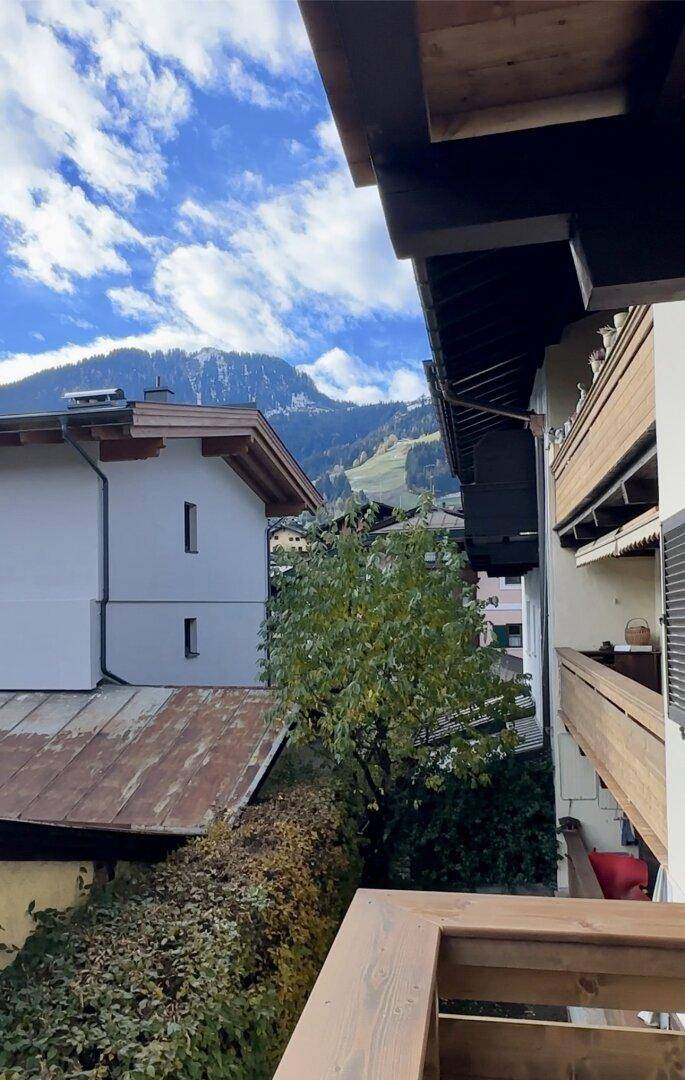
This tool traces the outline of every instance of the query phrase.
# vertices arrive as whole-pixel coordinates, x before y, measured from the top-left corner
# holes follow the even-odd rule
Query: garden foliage
[[[247,810],[237,827],[217,822],[206,837],[191,842],[157,866],[140,869],[127,880],[117,880],[92,897],[84,908],[72,914],[43,913],[39,928],[0,979],[0,1079],[9,1080],[80,1078],[184,1078],[262,1080],[269,1078],[312,985],[355,885],[356,854],[343,809],[330,790],[302,787],[275,796]]]

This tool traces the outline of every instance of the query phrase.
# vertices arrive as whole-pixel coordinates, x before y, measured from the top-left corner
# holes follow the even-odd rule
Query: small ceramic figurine
[[[551,427],[548,432],[550,443],[558,446],[562,444],[564,437],[564,427]]]
[[[598,332],[602,338],[604,348],[607,354],[610,350],[615,340],[617,333],[616,327],[612,325],[608,325],[599,329]]]
[[[578,381],[577,386],[579,393],[579,399],[576,408],[576,414],[581,410],[586,397],[587,397],[587,387],[582,383]]]
[[[613,321],[617,331],[619,331],[623,327],[629,316],[629,312],[627,310],[616,313],[613,317]]]
[[[600,347],[593,350],[590,355],[588,361],[592,371],[593,377],[593,383],[598,377],[604,364],[606,357],[606,353],[604,347]]]

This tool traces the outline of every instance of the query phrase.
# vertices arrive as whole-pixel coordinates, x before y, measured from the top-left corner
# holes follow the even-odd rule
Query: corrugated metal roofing
[[[193,834],[202,832],[217,811],[236,809],[247,801],[279,746],[283,733],[268,725],[266,715],[270,702],[268,690],[247,688],[145,687],[104,685],[91,692],[0,692],[0,820],[157,833]]]

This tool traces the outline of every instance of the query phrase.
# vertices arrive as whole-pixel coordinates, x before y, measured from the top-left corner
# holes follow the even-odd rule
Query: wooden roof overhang
[[[399,258],[413,258],[433,351],[434,377],[429,378],[452,467],[468,483],[473,446],[481,432],[516,423],[474,410],[451,408],[443,394],[449,380],[480,401],[525,408],[544,345],[555,340],[561,327],[585,308],[606,309],[685,296],[685,205],[681,179],[683,102],[685,95],[685,6],[678,0],[359,0],[300,0],[300,6],[355,184],[378,185],[390,237]],[[443,294],[453,277],[455,300]]]
[[[72,438],[97,442],[101,462],[129,461],[157,457],[169,438],[190,438],[200,440],[204,457],[222,457],[241,478],[264,502],[267,516],[278,516],[316,510],[323,503],[319,493],[260,412],[254,408],[238,406],[218,407],[183,405],[143,401],[90,409],[75,409],[62,413],[23,414],[0,417],[0,447],[62,443],[64,422]]]

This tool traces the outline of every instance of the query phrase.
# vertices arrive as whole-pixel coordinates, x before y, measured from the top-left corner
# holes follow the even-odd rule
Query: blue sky
[[[420,365],[429,351],[409,263],[394,260],[375,188],[353,189],[296,4],[283,0],[4,0],[0,5],[0,159],[3,163],[0,209],[0,383],[124,344],[153,348],[213,346],[274,353],[307,370],[326,393],[360,402],[416,397],[424,388]]]

